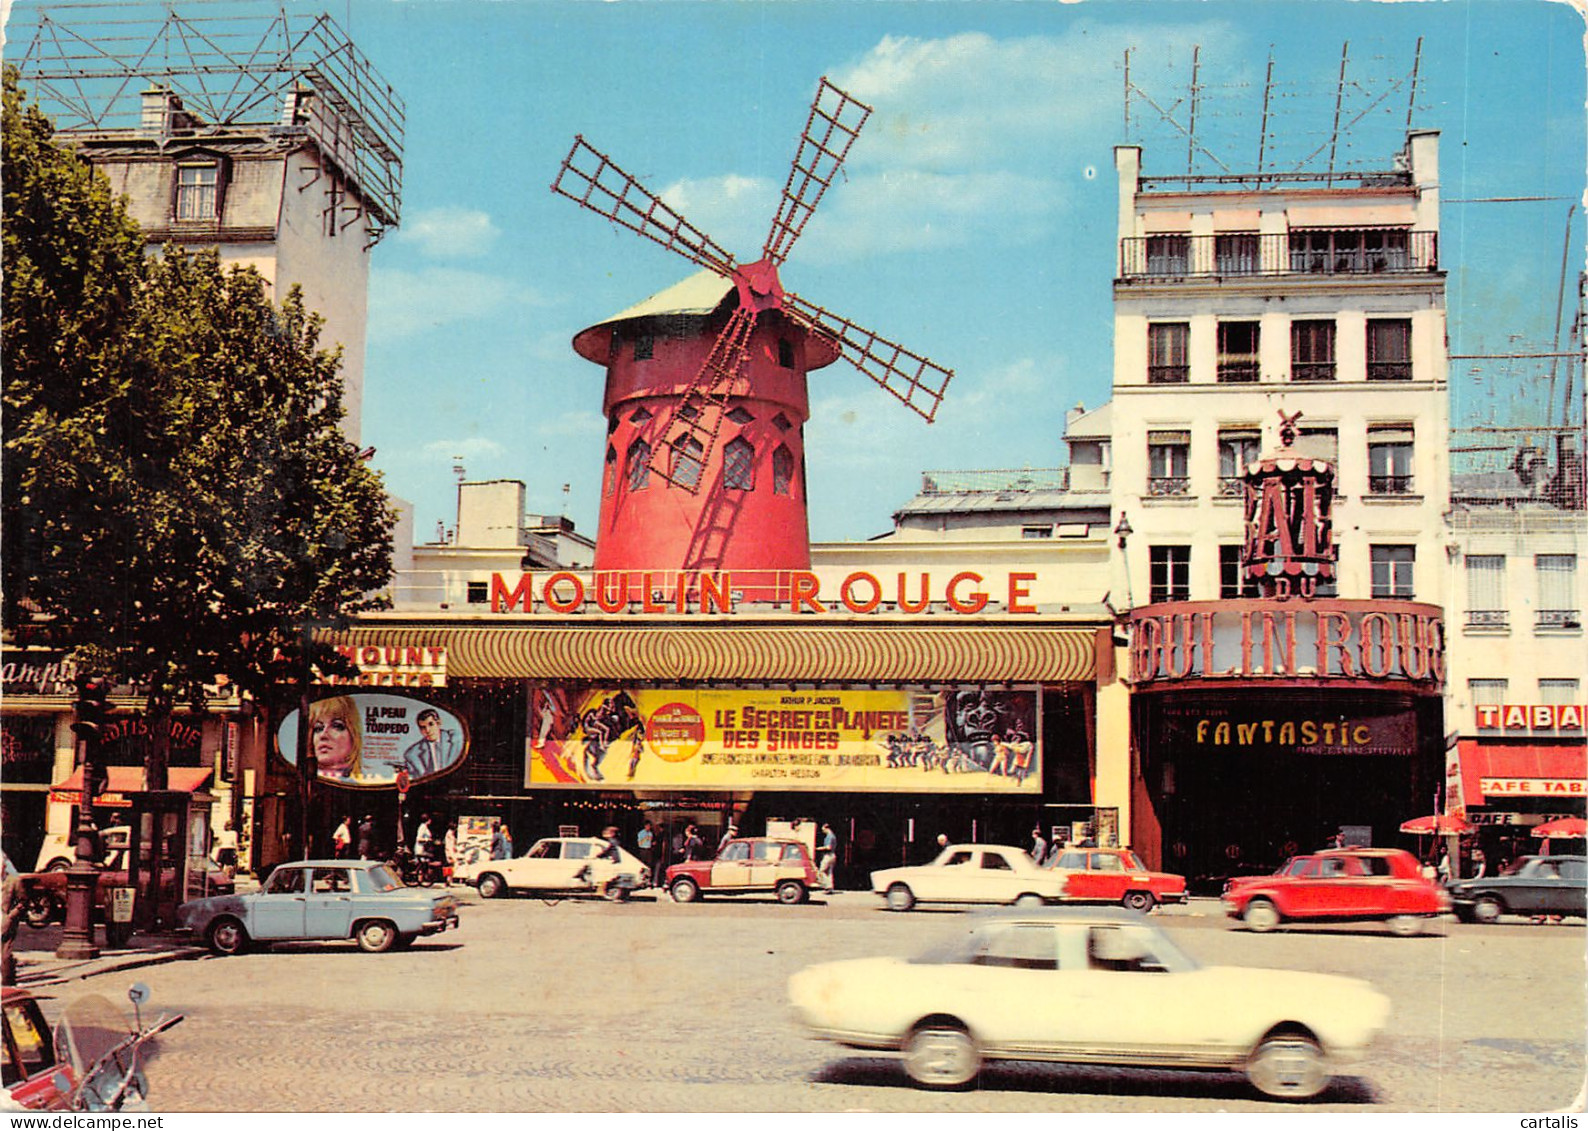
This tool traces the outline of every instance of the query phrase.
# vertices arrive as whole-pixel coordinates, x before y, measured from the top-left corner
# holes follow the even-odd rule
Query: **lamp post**
[[[1126,513],[1121,511],[1120,517],[1113,531],[1116,536],[1126,588],[1126,607],[1130,609],[1134,605],[1129,566],[1125,556],[1128,539],[1133,532]]]
[[[55,956],[68,960],[82,960],[96,958],[100,952],[94,940],[93,914],[99,874],[100,839],[91,808],[100,790],[101,772],[97,756],[102,728],[107,710],[109,683],[105,676],[79,677],[73,729],[76,735],[77,760],[82,772],[74,862],[67,872],[66,924]]]

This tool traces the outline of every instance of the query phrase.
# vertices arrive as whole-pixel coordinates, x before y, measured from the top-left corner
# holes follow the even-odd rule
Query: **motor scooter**
[[[182,1014],[163,1014],[146,1026],[142,1021],[141,1006],[151,997],[148,987],[139,982],[130,987],[127,995],[135,1010],[130,1028],[124,1013],[99,994],[79,999],[69,1005],[56,1027],[56,1055],[71,1064],[70,1078],[64,1070],[57,1074],[56,1087],[65,1094],[67,1111],[147,1111],[149,1085],[141,1063],[152,1040],[184,1019]]]

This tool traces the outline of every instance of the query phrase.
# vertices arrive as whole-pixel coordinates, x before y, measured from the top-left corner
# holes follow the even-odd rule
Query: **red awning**
[[[107,769],[107,786],[102,800],[105,805],[126,805],[124,794],[145,790],[145,772],[142,767],[122,766],[111,766]],[[168,767],[168,789],[193,793],[202,788],[213,771],[213,767]],[[52,787],[50,799],[76,805],[82,788],[83,771],[79,766],[68,778]]]
[[[1458,745],[1463,800],[1467,807],[1501,804],[1508,798],[1551,799],[1582,798],[1588,795],[1588,744],[1579,742],[1554,745],[1532,744],[1501,744],[1461,738]]]

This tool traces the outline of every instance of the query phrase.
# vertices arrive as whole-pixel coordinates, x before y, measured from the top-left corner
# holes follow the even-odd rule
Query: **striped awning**
[[[410,625],[398,627],[360,626],[334,635],[335,643],[359,646],[445,646],[449,678],[531,678],[613,681],[831,682],[906,683],[945,682],[1061,683],[1095,679],[1097,628],[1065,626],[817,625],[736,626],[620,625],[605,623],[577,626],[531,624],[507,626]]]

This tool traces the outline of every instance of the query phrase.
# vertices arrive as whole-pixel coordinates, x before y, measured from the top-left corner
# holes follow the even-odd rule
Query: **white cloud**
[[[657,195],[716,243],[743,262],[756,259],[777,206],[780,187],[766,179],[730,174],[721,177],[677,180],[666,187]]]
[[[424,444],[420,450],[421,457],[430,462],[447,463],[459,460],[465,463],[472,459],[488,460],[505,455],[505,450],[501,444],[484,436],[474,436],[469,438],[435,440]]]
[[[453,207],[444,207],[422,211],[404,218],[397,237],[403,242],[416,244],[426,257],[439,259],[480,257],[489,251],[501,233],[487,213],[476,210]]]
[[[543,305],[545,300],[537,292],[509,278],[453,268],[434,267],[413,271],[398,269],[377,269],[371,273],[369,312],[369,337],[374,341],[408,337],[462,321],[499,316],[508,311]]]

